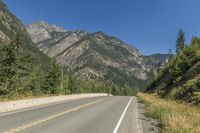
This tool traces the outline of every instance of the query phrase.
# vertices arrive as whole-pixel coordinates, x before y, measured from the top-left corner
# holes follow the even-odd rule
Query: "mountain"
[[[164,64],[168,62],[169,61],[165,59],[167,59],[172,55],[168,54],[162,54],[159,53],[151,55],[147,56],[144,57],[148,58],[150,60],[152,60],[150,61],[156,64],[160,64],[158,63]]]
[[[156,63],[152,62],[152,60],[144,56],[134,47],[129,45],[117,38],[106,34],[102,32],[90,33],[80,30],[66,30],[55,25],[48,24],[48,23],[43,21],[39,21],[31,24],[26,27],[29,34],[33,41],[40,50],[47,55],[52,58],[56,58],[57,62],[64,67],[65,72],[71,73],[79,78],[84,79],[90,79],[94,78],[109,81],[107,82],[112,82],[120,86],[124,86],[126,85],[138,88],[144,88],[146,84],[151,78],[157,68]],[[164,57],[157,62],[162,62],[167,59]]]
[[[21,21],[12,14],[7,7],[1,0],[0,3],[0,38],[0,42],[6,43],[10,43],[17,35],[19,37],[21,44],[22,49],[23,47],[24,52],[31,55],[34,59],[34,64],[41,64],[41,66],[46,66],[48,63],[49,58],[39,50],[38,49],[33,43],[30,37]]]
[[[164,54],[156,53],[158,54],[154,54],[147,56],[145,56],[146,62],[148,62],[148,64],[152,64],[150,65],[154,66],[155,70],[156,68],[159,69],[164,68],[168,62],[168,59],[174,56],[173,54]]]
[[[41,22],[32,23],[34,24],[27,26],[27,28],[30,35],[31,33],[31,38],[35,44],[36,43],[49,39],[50,39],[54,37],[55,37],[54,33],[62,33],[66,31],[63,28],[59,27],[55,26],[57,25],[51,25],[43,21],[39,21]]]

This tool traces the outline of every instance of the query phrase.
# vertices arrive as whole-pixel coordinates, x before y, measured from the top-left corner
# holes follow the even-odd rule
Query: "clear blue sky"
[[[170,48],[174,51],[177,34],[179,28],[182,28],[186,34],[186,38],[188,43],[193,35],[200,36],[200,10],[199,6],[200,4],[200,0],[3,0],[8,6],[11,11],[26,25],[39,20],[44,20],[50,23],[58,25],[63,27],[67,29],[81,29],[89,32],[102,31],[119,38],[125,42],[138,48],[143,54],[148,55],[154,53],[167,53],[169,48]]]

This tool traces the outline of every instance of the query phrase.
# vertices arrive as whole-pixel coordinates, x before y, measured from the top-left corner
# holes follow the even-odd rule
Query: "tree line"
[[[43,69],[40,64],[35,65],[34,61],[32,56],[28,53],[21,47],[21,43],[20,36],[17,35],[10,43],[6,43],[0,42],[0,97],[4,98],[13,99],[26,96],[31,96],[54,95],[66,94],[89,93],[109,93],[115,95],[132,95],[136,92],[131,88],[127,86],[123,87],[119,87],[113,83],[107,83],[102,80],[93,79],[89,80],[84,80],[78,79],[72,75],[68,74],[62,74],[61,67],[57,64],[55,59],[52,59],[46,69]]]

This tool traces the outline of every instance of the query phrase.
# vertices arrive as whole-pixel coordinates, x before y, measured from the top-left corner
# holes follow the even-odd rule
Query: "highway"
[[[112,96],[110,97],[98,97],[88,98],[73,100],[64,101],[64,102],[41,106],[34,108],[1,114],[0,115],[0,133],[61,133],[142,133],[141,125],[139,123],[137,108],[137,101],[135,97]]]

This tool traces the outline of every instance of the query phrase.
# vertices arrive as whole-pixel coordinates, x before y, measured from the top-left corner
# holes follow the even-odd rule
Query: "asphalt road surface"
[[[0,115],[0,133],[61,133],[142,133],[141,126],[138,117],[137,105],[137,101],[135,97],[124,97],[118,96],[120,97],[100,97],[88,98],[73,100],[69,100],[64,102],[48,105],[46,105],[34,108],[1,114]]]

